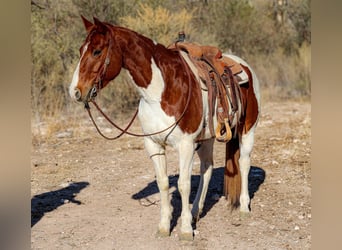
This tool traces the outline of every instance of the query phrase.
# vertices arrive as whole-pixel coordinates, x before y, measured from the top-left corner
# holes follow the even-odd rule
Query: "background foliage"
[[[273,100],[281,98],[310,98],[311,75],[311,25],[310,0],[199,0],[105,0],[101,1],[93,0],[31,0],[31,42],[32,64],[31,96],[32,114],[36,123],[45,119],[62,115],[82,108],[70,101],[68,94],[68,87],[79,58],[79,48],[86,36],[80,16],[81,14],[90,19],[95,16],[101,20],[128,27],[153,39],[167,46],[176,39],[179,31],[184,30],[189,41],[219,46],[222,51],[233,53],[247,60],[257,73],[260,81],[263,100]],[[137,102],[136,93],[127,83],[126,77],[122,73],[100,97],[111,112],[116,113],[120,112],[125,108],[134,106]],[[279,6],[278,2],[284,3]]]

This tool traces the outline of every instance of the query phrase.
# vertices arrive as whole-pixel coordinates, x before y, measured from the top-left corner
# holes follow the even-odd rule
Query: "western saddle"
[[[228,142],[231,138],[236,136],[237,128],[240,118],[243,114],[243,110],[241,98],[241,90],[239,84],[241,84],[242,80],[238,75],[244,71],[240,64],[230,58],[222,56],[221,50],[213,46],[204,46],[193,43],[184,42],[185,37],[184,33],[179,33],[179,40],[168,47],[169,49],[183,51],[188,54],[190,59],[197,69],[201,80],[203,81],[208,92],[209,112],[209,126],[211,135],[216,137],[217,140],[221,142]],[[217,101],[216,110],[217,122],[217,126],[214,131],[213,124],[213,117],[215,110],[215,98]],[[234,135],[232,135],[231,127],[235,127],[234,131]]]

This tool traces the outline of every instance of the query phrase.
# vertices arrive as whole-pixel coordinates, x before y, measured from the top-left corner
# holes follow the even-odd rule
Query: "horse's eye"
[[[94,50],[93,52],[93,56],[95,56],[95,57],[100,55],[101,54],[101,50]]]

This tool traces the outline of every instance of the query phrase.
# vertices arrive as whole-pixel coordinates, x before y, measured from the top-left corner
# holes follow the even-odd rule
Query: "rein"
[[[170,134],[184,116],[190,102],[192,90],[191,84],[189,81],[189,88],[187,100],[186,104],[182,113],[178,119],[172,124],[166,128],[156,132],[145,134],[139,134],[128,131],[135,119],[138,113],[139,109],[137,108],[131,120],[128,124],[124,129],[119,126],[112,121],[103,111],[97,104],[93,98],[90,101],[102,115],[107,121],[117,129],[121,131],[121,133],[114,137],[109,137],[103,134],[97,125],[91,113],[90,109],[89,102],[85,102],[85,107],[91,120],[99,134],[104,138],[108,140],[114,140],[120,138],[124,134],[126,134],[137,137],[142,137],[156,135],[164,132],[172,128],[170,132],[166,137]],[[189,77],[191,74],[187,65],[180,52],[179,55],[187,73]],[[104,69],[106,69],[109,63],[109,59],[108,57],[109,51],[108,49],[106,59],[104,65]],[[95,85],[91,91],[90,97],[92,98],[96,96],[96,89]],[[102,78],[105,74],[101,74],[99,81],[100,84],[102,82]]]
[[[106,120],[116,128],[122,132],[118,135],[114,137],[109,137],[103,134],[97,125],[91,113],[89,104],[87,103],[85,106],[86,109],[90,118],[99,134],[103,137],[108,140],[114,140],[120,138],[124,133],[134,136],[142,136],[140,135],[128,132],[128,130],[133,123],[138,113],[138,109],[136,109],[135,113],[133,116],[133,117],[125,129],[123,129],[114,123],[102,110],[97,104],[94,100],[91,101],[97,109],[103,116]]]

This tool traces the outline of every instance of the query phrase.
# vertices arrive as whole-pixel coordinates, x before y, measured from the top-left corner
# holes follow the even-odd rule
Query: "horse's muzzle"
[[[81,102],[86,103],[94,99],[97,95],[97,87],[95,85],[88,91],[87,95],[82,97],[82,93],[80,89],[78,88],[74,88],[73,91],[70,91],[70,94],[72,98],[78,102]]]

